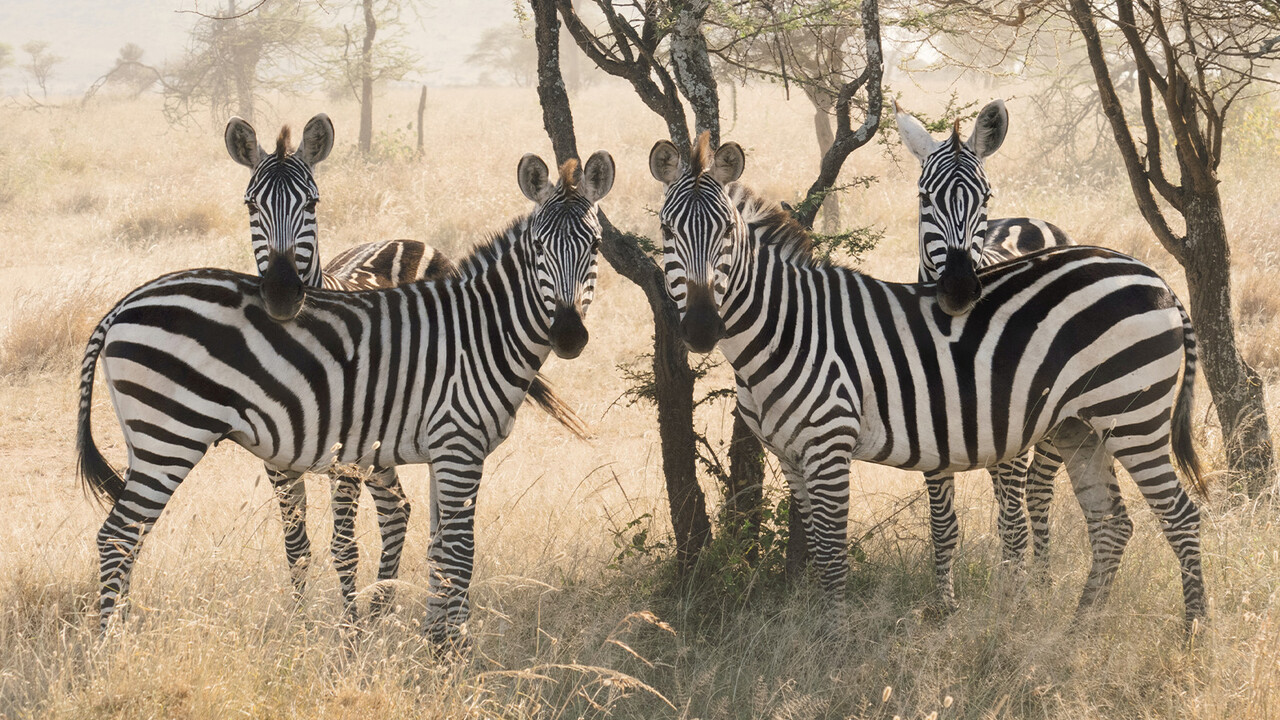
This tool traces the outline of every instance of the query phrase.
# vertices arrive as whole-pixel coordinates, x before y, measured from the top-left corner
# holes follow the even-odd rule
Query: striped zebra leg
[[[306,492],[300,473],[276,470],[267,466],[267,473],[280,505],[286,556],[294,589],[295,610],[301,606],[306,587],[311,555],[311,548],[306,528]]]
[[[431,462],[431,539],[429,558],[432,566],[429,585],[431,593],[428,603],[425,633],[433,644],[465,651],[469,645],[463,629],[469,615],[468,593],[474,566],[474,527],[475,503],[482,472],[482,462],[454,455]]]
[[[834,601],[838,611],[844,600],[846,582],[849,570],[848,553],[849,477],[851,460],[846,453],[828,453],[808,459],[806,478],[806,497],[808,509],[807,535],[810,554],[818,570],[821,587]]]
[[[1049,564],[1050,533],[1049,524],[1055,477],[1064,462],[1050,443],[1041,443],[1035,447],[1033,460],[1027,474],[1026,485],[1026,496],[1027,514],[1030,522],[1034,552],[1034,573],[1041,582],[1050,582]]]
[[[190,470],[186,460],[181,458],[163,458],[156,456],[157,461],[164,461],[167,467],[176,468],[171,472],[165,472],[147,463],[149,473],[145,474],[133,466],[128,470],[122,494],[114,503],[97,536],[100,564],[100,629],[105,632],[110,618],[117,607],[121,607],[123,617],[129,589],[131,570],[145,535],[151,530],[171,496]],[[145,452],[135,448],[135,452]]]
[[[354,622],[356,614],[355,596],[359,551],[354,532],[361,485],[360,478],[346,475],[339,475],[333,478],[332,506],[334,519],[331,541],[331,551],[339,580],[345,618]]]
[[[947,612],[954,612],[958,607],[955,595],[952,567],[953,558],[959,535],[959,526],[954,507],[954,477],[949,474],[925,473],[925,481],[929,502],[931,535],[935,556],[935,571],[940,597]]]
[[[367,480],[366,485],[374,499],[377,511],[382,544],[381,557],[378,578],[379,582],[397,579],[403,549],[406,531],[412,508],[406,497],[395,469],[387,468]],[[394,596],[394,588],[388,584],[379,586],[372,599],[371,612],[376,618],[390,609]]]
[[[1156,443],[1149,442],[1150,438],[1142,435],[1122,437],[1118,433],[1105,438],[1106,447],[1134,479],[1151,509],[1161,524],[1162,530],[1179,563],[1183,588],[1185,629],[1189,633],[1193,630],[1195,621],[1205,618],[1207,614],[1200,539],[1200,512],[1197,505],[1184,490],[1170,460],[1169,443],[1162,438]]]
[[[1092,565],[1077,608],[1077,620],[1092,609],[1105,603],[1125,548],[1133,530],[1133,524],[1127,513],[1115,476],[1111,455],[1106,450],[1099,435],[1079,420],[1067,420],[1054,434],[1054,445],[1063,457],[1074,490],[1083,511],[1092,549]]]
[[[1027,515],[1024,506],[1027,473],[1029,462],[1029,453],[999,464],[990,470],[998,511],[997,526],[1002,545],[1002,562],[1018,572],[1022,572],[1029,533]]]

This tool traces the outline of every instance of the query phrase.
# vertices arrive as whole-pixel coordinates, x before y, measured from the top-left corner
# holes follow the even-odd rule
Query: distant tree
[[[13,58],[12,47],[9,45],[4,43],[0,43],[0,71],[4,70],[13,63]]]
[[[43,97],[47,97],[47,82],[52,75],[53,67],[62,62],[64,58],[52,54],[49,50],[49,43],[45,41],[32,41],[23,45],[22,49],[30,56],[29,62],[22,66],[32,77],[42,92]]]
[[[164,85],[163,77],[159,69],[141,62],[145,51],[138,45],[131,42],[121,48],[112,68],[93,83],[83,97],[82,104],[86,104],[106,85],[123,86],[134,99],[157,83]]]
[[[201,16],[191,31],[187,55],[164,73],[165,114],[172,122],[186,119],[199,107],[207,107],[218,122],[233,114],[252,120],[258,93],[270,90],[298,90],[314,84],[313,69],[326,45],[312,17],[313,3],[303,0],[274,0],[245,8],[237,6],[236,0],[229,0],[218,14]]]
[[[376,83],[402,80],[418,67],[418,58],[408,48],[404,15],[415,8],[413,0],[351,0],[346,3],[331,7],[340,22],[327,46],[338,49],[320,61],[330,82],[349,90],[360,103],[361,113],[358,141],[359,151],[367,156],[372,148],[373,120],[373,91]]]
[[[532,38],[527,37],[517,25],[507,25],[488,29],[484,32],[467,59],[468,63],[487,68],[502,79],[523,87],[531,86],[536,79],[537,59],[537,48]]]

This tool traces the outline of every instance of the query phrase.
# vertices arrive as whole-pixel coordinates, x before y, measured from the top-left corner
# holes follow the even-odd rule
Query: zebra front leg
[[[431,463],[431,491],[430,594],[424,631],[432,643],[443,648],[449,647],[465,652],[470,645],[465,632],[465,624],[469,616],[469,588],[472,578],[475,546],[474,539],[475,503],[482,471],[482,461],[468,462],[462,458],[454,456]]]
[[[394,595],[394,589],[388,581],[397,579],[407,527],[411,511],[411,506],[405,495],[395,468],[388,468],[375,474],[365,482],[374,500],[378,515],[382,546],[378,578],[380,583],[371,601],[371,614],[376,617],[384,614],[390,608]]]
[[[1042,582],[1051,582],[1049,554],[1050,544],[1049,522],[1056,474],[1064,463],[1051,444],[1045,442],[1037,445],[1034,450],[1033,459],[1027,474],[1026,485],[1026,495],[1027,513],[1031,528],[1034,552],[1034,575]]]
[[[354,533],[361,483],[359,477],[338,474],[333,480],[332,504],[333,518],[333,528],[331,542],[331,551],[338,576],[343,603],[343,616],[349,622],[354,622],[357,616],[355,597],[359,552]]]
[[[306,528],[306,497],[304,485],[298,472],[276,470],[268,466],[266,470],[280,505],[286,556],[294,592],[295,610],[299,609],[303,602],[311,554],[310,544]]]
[[[1025,454],[1001,463],[990,469],[998,511],[997,525],[1002,547],[1002,563],[1020,574],[1024,568],[1024,559],[1028,537],[1027,513],[1024,509],[1025,488],[1029,458]]]
[[[929,499],[930,527],[935,558],[935,574],[941,600],[946,613],[954,612],[958,607],[955,595],[952,568],[954,554],[959,535],[959,528],[954,506],[954,479],[951,474],[925,473],[926,488]]]
[[[1121,497],[1110,456],[1103,447],[1100,437],[1081,421],[1067,421],[1055,432],[1053,443],[1063,458],[1074,490],[1083,511],[1092,549],[1092,566],[1078,605],[1076,616],[1078,621],[1091,610],[1105,604],[1126,545],[1132,534],[1133,526]]]

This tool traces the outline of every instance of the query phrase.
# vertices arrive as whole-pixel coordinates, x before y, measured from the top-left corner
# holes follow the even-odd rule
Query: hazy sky
[[[185,46],[186,34],[198,16],[180,11],[198,9],[209,14],[225,3],[220,0],[0,0],[0,42],[12,47],[17,64],[27,60],[20,47],[31,40],[47,40],[53,53],[66,59],[54,69],[50,93],[80,93],[111,67],[120,47],[132,41],[145,49],[144,61],[157,65],[180,56]],[[420,3],[423,27],[411,27],[416,52],[421,56],[429,85],[465,84],[474,82],[479,73],[467,67],[463,61],[486,28],[516,23],[513,0],[438,0]],[[0,89],[5,94],[21,94],[28,85],[28,75],[13,65],[0,72]],[[241,7],[249,6],[248,0],[241,0]],[[327,0],[315,0],[323,6]]]

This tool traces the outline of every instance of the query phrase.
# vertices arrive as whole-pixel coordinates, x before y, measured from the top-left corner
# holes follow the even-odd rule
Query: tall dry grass
[[[104,512],[84,498],[75,480],[72,444],[79,359],[89,328],[127,289],[164,272],[203,264],[251,270],[242,195],[248,172],[225,157],[220,127],[168,128],[151,100],[38,113],[0,109],[0,230],[7,247],[0,264],[0,466],[8,470],[0,492],[0,715],[23,717],[454,717],[909,718],[1274,717],[1280,710],[1280,536],[1276,506],[1217,495],[1207,505],[1204,541],[1212,620],[1192,646],[1183,645],[1177,564],[1139,496],[1126,492],[1137,526],[1109,607],[1087,628],[1069,621],[1089,564],[1084,529],[1064,477],[1054,511],[1053,585],[1024,587],[1000,570],[990,485],[981,473],[962,477],[957,501],[965,533],[956,568],[960,612],[942,618],[933,604],[927,523],[918,476],[860,464],[852,473],[853,528],[874,529],[857,547],[846,615],[832,619],[811,582],[789,590],[763,577],[749,602],[714,586],[674,587],[660,551],[616,562],[618,533],[637,517],[656,539],[668,532],[654,410],[622,401],[627,382],[615,368],[647,350],[651,329],[643,297],[606,267],[587,323],[593,338],[579,360],[549,362],[546,373],[596,431],[594,443],[575,441],[534,411],[522,413],[514,435],[488,461],[478,509],[472,658],[436,658],[415,631],[427,598],[426,472],[418,467],[401,472],[416,511],[408,536],[396,612],[356,637],[340,630],[336,579],[327,555],[328,487],[312,482],[308,501],[315,560],[305,607],[292,608],[278,513],[259,462],[236,447],[215,447],[178,491],[135,567],[132,617],[105,640],[96,639],[96,531]],[[257,128],[268,137],[284,117],[297,126],[320,110],[334,117],[340,145],[319,170],[321,243],[326,255],[369,239],[411,236],[456,256],[528,207],[514,184],[514,165],[525,151],[550,156],[533,90],[433,91],[424,159],[414,161],[404,133],[379,138],[380,163],[368,164],[354,155],[355,107],[283,98]],[[1183,290],[1181,272],[1154,242],[1121,184],[1031,181],[1025,101],[1013,101],[1011,137],[987,168],[999,190],[992,214],[1048,217],[1082,241],[1111,245],[1144,258]],[[1273,158],[1257,150],[1230,157],[1222,173],[1235,265],[1243,347],[1273,383],[1280,368],[1272,242],[1278,228]],[[610,149],[618,163],[618,181],[604,205],[617,225],[653,234],[660,190],[647,173],[646,153],[663,128],[627,89],[605,84],[573,98],[581,149]],[[817,168],[809,108],[764,87],[740,91],[738,119],[724,134],[748,148],[747,182],[768,195],[794,200]],[[915,161],[866,149],[851,159],[848,172],[880,179],[844,202],[844,223],[881,225],[887,238],[863,263],[874,275],[908,281],[915,274]],[[109,402],[99,391],[92,420],[104,455],[120,463],[124,454]],[[695,422],[717,444],[732,427],[727,403],[702,406]],[[365,578],[371,578],[378,530],[367,506],[357,523]],[[1207,459],[1220,463],[1207,393],[1200,392],[1197,429]],[[392,93],[380,100],[389,127],[413,117],[417,95]],[[908,92],[906,106],[936,111],[946,89],[925,87]],[[1254,145],[1274,144],[1276,128],[1258,124]],[[704,384],[727,385],[728,369],[719,366]],[[1271,421],[1280,428],[1274,384]]]

